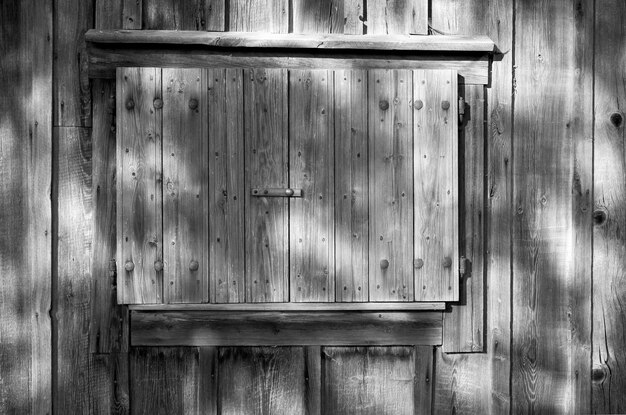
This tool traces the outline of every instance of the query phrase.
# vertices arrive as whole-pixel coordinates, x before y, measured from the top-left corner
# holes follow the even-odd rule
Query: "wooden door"
[[[377,70],[196,69],[121,68],[118,73],[118,226],[119,302],[124,303],[359,302],[455,301],[458,297],[458,204],[457,73],[449,70]],[[283,192],[284,197],[272,197],[272,192]]]

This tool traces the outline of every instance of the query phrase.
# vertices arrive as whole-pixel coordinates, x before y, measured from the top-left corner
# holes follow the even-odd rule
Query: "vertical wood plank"
[[[615,413],[626,412],[626,395],[620,391],[626,390],[626,369],[623,364],[626,360],[624,341],[626,337],[626,319],[623,306],[626,302],[626,282],[625,278],[626,238],[623,231],[626,227],[626,184],[624,180],[626,172],[626,121],[626,69],[624,65],[626,58],[626,32],[623,25],[626,20],[626,3],[619,1],[598,2],[595,11],[595,69],[594,98],[595,106],[594,143],[594,169],[593,286],[592,413]],[[577,245],[587,246],[588,242],[582,239],[590,235],[577,233]],[[588,212],[581,209],[579,214]]]
[[[415,362],[414,386],[415,410],[415,414],[428,414],[432,413],[433,392],[433,379],[435,375],[434,370],[434,348],[431,346],[414,346]]]
[[[131,414],[201,414],[199,404],[201,391],[199,389],[200,377],[199,353],[198,348],[192,347],[164,348],[159,347],[131,348],[130,366]]]
[[[123,0],[123,10],[122,21],[124,29],[142,29],[142,0]]]
[[[2,212],[0,222],[0,413],[50,413],[52,406],[52,336],[50,312],[52,293],[52,250],[51,187],[53,128],[52,82],[53,78],[52,17],[52,1],[8,1],[0,3],[0,80],[4,92],[0,98],[0,172],[2,176],[0,206]]]
[[[292,0],[293,30],[294,33],[343,33],[344,21],[343,9],[344,5],[343,0],[320,0],[316,1],[300,0]]]
[[[142,0],[142,25],[144,30],[204,30],[219,31],[224,30],[225,18],[225,0],[199,0],[185,1],[163,0]]]
[[[92,354],[90,358],[89,375],[89,396],[90,402],[89,413],[98,414],[125,415],[130,414],[129,371],[129,360],[128,353],[113,352],[111,353],[104,353]]]
[[[471,279],[472,289],[472,304],[485,303],[485,354],[463,355],[442,354],[439,347],[436,354],[435,398],[434,407],[437,413],[464,413],[477,414],[510,412],[511,306],[511,255],[512,157],[513,52],[513,2],[508,0],[502,1],[478,0],[431,0],[432,28],[448,33],[473,35],[487,34],[497,43],[500,52],[495,55],[492,67],[491,88],[486,89],[487,163],[487,199],[485,247],[485,264],[486,284],[489,288],[489,296],[476,285],[478,270],[472,257],[472,275]],[[462,309],[467,310],[470,306],[469,301],[467,306],[452,307],[452,313],[457,313]],[[466,158],[466,165],[474,162]],[[445,313],[446,325],[449,314]]]
[[[244,205],[246,194],[244,175],[245,167],[244,143],[243,88],[243,72],[239,69],[210,69],[208,73],[209,104],[208,117],[209,115],[210,201],[209,227],[211,235],[210,240],[210,264],[211,302],[222,303],[235,302],[245,302],[245,226]]]
[[[218,401],[219,397],[218,392],[218,348],[214,347],[201,347],[199,350],[199,384],[198,388],[199,398],[199,413],[205,415],[218,415]]]
[[[232,31],[249,31],[254,32],[287,33],[289,29],[289,0],[230,0],[229,5],[229,22],[227,30]]]
[[[90,380],[89,375],[90,359],[88,333],[90,315],[91,283],[90,269],[91,243],[91,195],[90,191],[91,181],[91,129],[70,127],[56,127],[54,131],[55,141],[58,145],[58,155],[56,175],[58,179],[58,198],[59,214],[57,251],[58,271],[55,294],[55,324],[58,335],[56,339],[56,385],[54,385],[54,409],[60,413],[88,413],[90,404],[89,395]]]
[[[367,34],[428,34],[428,0],[375,0],[367,2]]]
[[[413,270],[413,169],[412,130],[413,114],[410,106],[412,90],[412,73],[407,70],[371,70],[368,74],[369,99],[368,103],[369,177],[369,217],[369,297],[370,301],[412,301],[414,297]]]
[[[305,405],[307,415],[322,415],[322,371],[321,346],[310,346],[305,348],[304,347],[305,359],[305,367],[304,371],[305,381]],[[293,352],[298,349],[292,349]]]
[[[164,68],[162,72],[163,86],[162,103],[155,106],[162,106],[163,180],[163,245],[165,297],[164,302],[169,303],[208,302],[209,289],[208,284],[209,265],[207,256],[209,227],[208,220],[208,144],[207,139],[208,123],[208,109],[206,71],[199,69],[176,69]]]
[[[54,44],[54,57],[58,70],[54,72],[53,87],[55,100],[54,121],[54,126],[79,127],[90,127],[92,118],[90,83],[88,76],[88,58],[84,36],[87,29],[93,27],[93,1],[64,1],[55,5]],[[29,21],[29,26],[33,26],[33,22]]]
[[[220,413],[224,415],[255,414],[305,414],[305,357],[303,348],[273,347],[254,347],[250,348],[219,348],[219,405]]]
[[[458,247],[458,126],[457,76],[456,71],[444,70],[439,71],[415,70],[413,79],[414,87],[413,95],[414,109],[413,142],[414,159],[414,239],[416,301],[454,301],[458,299],[459,277],[458,266],[459,262]]]
[[[443,347],[445,352],[482,352],[484,332],[484,230],[485,146],[484,133],[485,112],[484,85],[464,85],[459,87],[459,93],[464,96],[465,104],[463,119],[459,129],[459,170],[464,167],[460,172],[458,201],[461,212],[459,219],[459,251],[466,259],[466,274],[462,275],[459,285],[459,304],[451,306],[451,312],[445,314]]]
[[[591,185],[591,165],[592,109],[589,99],[593,91],[592,56],[594,1],[580,1],[575,8],[567,1],[548,1],[537,4],[516,3],[515,42],[520,45],[516,52],[515,128],[514,167],[513,286],[513,323],[512,408],[513,412],[590,413],[590,391],[591,283],[590,211],[579,213],[579,209],[587,204]]]
[[[324,408],[323,413],[342,415],[355,414],[363,415],[368,414],[414,414],[414,391],[415,359],[412,347],[324,347],[322,360]]]
[[[369,213],[368,133],[367,96],[367,72],[362,70],[343,70],[334,72],[335,132],[335,217],[336,301],[368,301],[369,297],[368,271],[369,267]]]
[[[290,299],[297,302],[308,301],[335,301],[334,230],[334,157],[333,104],[333,81],[332,72],[324,70],[291,70],[289,80],[290,187],[303,189],[303,198],[291,198],[289,219],[290,233]]]
[[[286,188],[288,183],[287,116],[287,70],[245,69],[244,74],[244,96],[246,179],[245,209],[246,216],[246,302],[280,302],[289,300],[288,259],[288,201],[282,198],[251,197],[251,189],[257,187],[269,187]]]
[[[118,302],[123,304],[136,303],[156,303],[162,301],[163,285],[163,271],[156,271],[155,262],[163,260],[162,233],[162,184],[161,109],[155,108],[154,101],[161,98],[161,70],[153,68],[119,68],[117,78],[117,140],[118,144],[117,157],[118,186],[117,191],[117,223]]]

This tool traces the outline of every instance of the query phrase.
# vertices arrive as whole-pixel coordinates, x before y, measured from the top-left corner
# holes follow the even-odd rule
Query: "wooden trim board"
[[[379,302],[325,303],[304,302],[304,303],[284,303],[279,302],[271,303],[247,303],[175,304],[154,304],[130,305],[129,309],[135,311],[169,312],[176,311],[194,311],[217,312],[223,311],[238,312],[269,311],[296,312],[323,312],[336,311],[340,312],[357,311],[400,311],[404,312],[417,311],[430,311],[445,310],[447,304],[443,302]]]
[[[315,345],[336,346],[427,345],[442,345],[442,311],[397,312],[382,311],[378,312],[314,312],[242,311],[235,312],[225,311],[210,312],[202,311],[131,311],[131,346],[311,346]]]
[[[482,52],[494,52],[494,43],[488,36],[459,36],[385,35],[374,35],[360,36],[341,34],[280,34],[249,32],[218,32],[159,30],[103,30],[93,29],[87,31],[85,37],[86,42],[112,44],[198,46],[216,48],[310,49],[349,49],[375,51],[381,51],[387,54],[391,51]]]
[[[486,52],[481,54],[462,52],[455,53],[400,51],[394,54],[389,51],[374,52],[366,50],[308,50],[304,49],[280,50],[281,54],[257,48],[228,48],[214,49],[168,45],[149,45],[136,48],[126,45],[113,45],[92,43],[88,45],[89,59],[89,78],[115,79],[115,68],[122,67],[226,68],[261,68],[300,69],[427,69],[434,70],[445,69],[456,70],[460,76],[459,84],[489,84],[490,56]]]

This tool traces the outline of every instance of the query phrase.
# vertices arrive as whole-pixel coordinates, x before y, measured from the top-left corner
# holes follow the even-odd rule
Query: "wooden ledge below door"
[[[131,307],[130,340],[131,346],[312,346],[316,345],[335,346],[432,345],[442,345],[443,311],[414,310],[410,311],[385,310],[373,311],[338,310],[330,311],[309,309],[305,311],[286,310],[280,311],[255,310],[237,311],[211,309],[208,304],[204,309],[186,309],[180,306],[148,310],[143,306]]]

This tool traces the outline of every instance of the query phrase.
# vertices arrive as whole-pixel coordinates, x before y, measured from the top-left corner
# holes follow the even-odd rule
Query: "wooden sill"
[[[399,311],[403,312],[416,311],[440,311],[445,310],[446,306],[445,302],[435,302],[431,303],[421,302],[370,302],[358,303],[354,302],[352,303],[240,303],[218,304],[153,304],[129,305],[129,309],[135,311],[205,311],[212,312],[216,311],[249,312],[275,311],[280,312],[317,312],[322,311],[326,312],[335,311],[343,312],[354,311]]]
[[[442,345],[443,315],[442,311],[414,311],[410,312],[390,311],[317,311],[313,312],[289,311],[241,311],[169,310],[139,311],[135,308],[130,314],[130,346],[311,346],[315,345],[342,346]]]
[[[333,34],[278,34],[243,32],[214,32],[158,30],[88,30],[84,38],[88,43],[113,44],[198,46],[214,48],[253,48],[276,49],[315,49],[383,51],[387,54],[391,51],[462,52],[494,52],[494,42],[486,36],[435,36],[413,35],[355,35]]]

